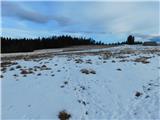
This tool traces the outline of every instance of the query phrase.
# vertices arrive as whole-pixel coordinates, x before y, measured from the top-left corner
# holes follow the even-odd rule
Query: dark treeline
[[[72,46],[77,45],[106,45],[113,46],[127,44],[131,45],[136,44],[142,44],[142,42],[136,42],[134,41],[134,37],[130,35],[125,42],[120,42],[108,44],[105,44],[102,42],[101,41],[97,42],[94,40],[90,38],[74,37],[66,35],[67,36],[61,35],[63,36],[55,36],[49,37],[43,38],[45,37],[39,38],[22,38],[16,39],[18,38],[13,38],[1,37],[1,53],[5,53],[22,52],[31,52],[35,50],[42,49],[56,48],[60,48]]]
[[[125,42],[120,42],[108,44],[109,45],[122,45],[126,44],[130,45],[143,44],[143,42],[139,41],[135,41],[135,40],[134,36],[131,35],[130,34]]]
[[[63,36],[55,36],[44,38],[45,37],[39,38],[41,37],[37,38],[31,39],[33,38],[21,38],[17,39],[15,38],[11,38],[1,37],[1,51],[2,53],[19,52],[29,52],[40,49],[58,48],[66,47],[76,45],[101,45],[105,44],[101,42],[96,42],[96,41],[90,38],[83,38],[73,37],[66,35],[67,36],[61,35]]]

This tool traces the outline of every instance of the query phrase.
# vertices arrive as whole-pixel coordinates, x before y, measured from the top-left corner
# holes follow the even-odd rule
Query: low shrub
[[[71,119],[71,115],[64,110],[60,112],[59,113],[58,118],[61,120],[69,120],[70,117]]]

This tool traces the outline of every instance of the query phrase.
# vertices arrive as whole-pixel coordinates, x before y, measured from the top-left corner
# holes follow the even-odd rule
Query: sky
[[[1,1],[1,36],[17,38],[27,37],[28,38],[42,37],[46,37],[54,35],[68,35],[84,37],[90,37],[98,41],[102,41],[105,43],[110,43],[120,41],[125,41],[127,37],[131,34],[140,38],[145,38],[154,36],[155,37],[160,36],[159,29],[160,24],[159,23],[160,2],[151,0],[153,1],[140,1],[142,2],[134,1],[98,1],[59,1],[61,2],[55,1]]]

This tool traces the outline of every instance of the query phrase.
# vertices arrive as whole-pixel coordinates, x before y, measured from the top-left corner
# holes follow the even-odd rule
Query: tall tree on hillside
[[[131,44],[129,45],[134,44],[134,36],[130,35],[129,35],[127,39],[127,44]]]

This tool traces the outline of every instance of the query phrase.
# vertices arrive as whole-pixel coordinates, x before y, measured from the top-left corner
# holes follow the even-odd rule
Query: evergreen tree
[[[134,44],[134,36],[130,35],[129,35],[127,39],[127,42],[126,43],[131,45]]]

